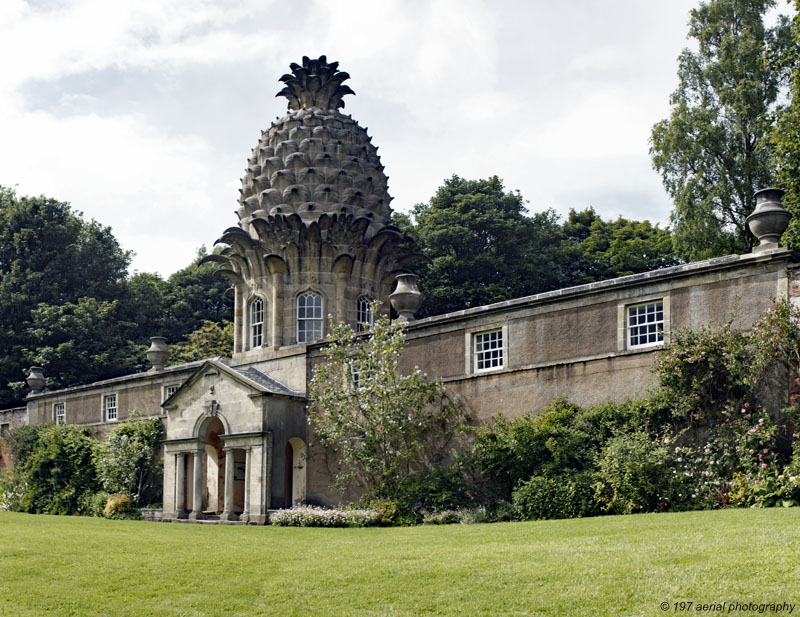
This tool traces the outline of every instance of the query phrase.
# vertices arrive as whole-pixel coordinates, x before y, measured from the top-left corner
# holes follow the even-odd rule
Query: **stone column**
[[[275,347],[279,347],[283,344],[284,336],[284,312],[285,308],[284,303],[285,292],[284,285],[284,277],[282,272],[274,272],[272,278],[272,284],[271,315],[272,319],[271,330],[271,345]],[[287,340],[292,340],[290,335]]]
[[[251,447],[249,446],[245,448],[246,455],[245,470],[244,493],[244,503],[243,512],[239,520],[246,523],[249,522],[250,516],[250,486],[251,464]]]
[[[202,454],[204,454],[204,450],[196,450],[193,456],[194,463],[193,480],[193,491],[192,510],[188,519],[195,520],[203,519],[202,506]]]
[[[176,518],[186,518],[185,505],[185,452],[179,452],[175,454],[175,466],[176,508]]]
[[[220,520],[225,521],[232,521],[236,520],[236,516],[233,511],[234,491],[234,450],[231,446],[223,448],[225,455],[225,482],[224,505],[224,510],[220,516]]]
[[[244,347],[243,343],[246,339],[247,332],[246,331],[245,308],[243,307],[244,299],[244,295],[241,282],[234,285],[234,296],[235,300],[234,317],[235,328],[234,329],[234,352],[241,352]]]
[[[346,293],[347,277],[346,273],[342,272],[335,272],[335,294],[333,316],[335,322],[347,322],[347,295]]]

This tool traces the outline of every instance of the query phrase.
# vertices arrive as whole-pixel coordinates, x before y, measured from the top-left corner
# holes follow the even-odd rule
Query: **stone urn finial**
[[[169,351],[166,342],[166,338],[162,337],[150,337],[151,345],[146,354],[148,359],[151,363],[152,367],[149,372],[158,372],[163,370],[169,358]]]
[[[29,394],[37,394],[41,392],[44,387],[46,382],[42,367],[31,367],[28,375],[26,381],[31,390]]]
[[[753,248],[752,252],[755,253],[778,248],[780,237],[788,226],[791,214],[782,207],[781,198],[784,193],[783,189],[773,188],[761,189],[755,193],[756,206],[754,210],[746,219],[746,224],[751,233],[759,240],[759,244]]]
[[[405,323],[413,320],[415,312],[418,310],[425,296],[419,290],[417,285],[418,275],[409,273],[405,274],[400,274],[396,277],[397,285],[396,289],[389,297],[392,307],[399,313],[399,321]]]

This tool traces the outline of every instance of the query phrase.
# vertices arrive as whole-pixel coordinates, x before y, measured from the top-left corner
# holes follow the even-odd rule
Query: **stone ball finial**
[[[405,323],[413,320],[414,315],[421,305],[424,296],[419,290],[417,285],[418,275],[409,273],[400,274],[396,277],[397,285],[396,289],[389,297],[392,307],[399,313],[399,321]]]
[[[746,224],[751,233],[759,240],[759,244],[753,248],[752,252],[755,253],[778,248],[781,236],[788,226],[791,214],[783,208],[781,200],[784,190],[777,188],[767,188],[755,192],[756,208],[746,219]]]
[[[158,372],[163,370],[169,358],[169,351],[166,342],[166,338],[162,337],[150,337],[151,345],[146,353],[148,360],[153,365],[149,372]]]
[[[42,367],[31,367],[26,380],[27,385],[31,388],[30,394],[37,394],[41,392],[45,385],[46,381]]]

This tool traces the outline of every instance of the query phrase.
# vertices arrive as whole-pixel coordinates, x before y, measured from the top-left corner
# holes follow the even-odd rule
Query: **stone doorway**
[[[222,514],[224,506],[225,460],[224,443],[220,437],[225,431],[223,424],[218,418],[212,418],[205,430],[204,447],[205,459],[202,466],[205,479],[203,483],[202,508],[203,514],[208,515]]]
[[[285,454],[284,507],[288,508],[305,502],[306,494],[306,447],[304,441],[296,437],[292,437],[286,444]]]

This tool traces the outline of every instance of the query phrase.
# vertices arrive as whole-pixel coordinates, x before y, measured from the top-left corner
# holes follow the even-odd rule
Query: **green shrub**
[[[570,476],[534,476],[517,487],[514,491],[512,499],[515,517],[521,520],[557,519],[590,516],[598,513],[593,497],[593,476],[586,473]]]
[[[399,486],[398,515],[395,522],[412,524],[421,522],[421,512],[470,507],[485,501],[484,488],[475,476],[470,460],[458,457],[450,466],[439,465],[411,475]]]
[[[32,513],[69,514],[77,512],[79,502],[85,494],[95,492],[98,487],[93,462],[93,453],[97,443],[90,435],[86,428],[75,425],[44,425],[34,432],[24,431],[25,452],[19,465],[14,465],[22,491],[18,506],[21,511]]]
[[[653,438],[642,430],[619,435],[611,439],[603,450],[599,461],[598,482],[595,486],[595,499],[604,511],[626,515],[635,512],[660,510],[665,503],[665,496],[672,494],[672,473],[671,460],[668,448],[672,443],[670,439]]]
[[[385,526],[389,526],[393,525],[397,522],[399,513],[399,501],[395,499],[374,499],[367,502],[367,509],[377,512],[379,524]]]
[[[485,507],[480,506],[478,507],[458,509],[459,521],[462,524],[475,524],[491,522],[492,518]]]
[[[585,444],[591,441],[576,421],[583,409],[560,399],[536,415],[527,414],[511,420],[498,416],[492,423],[478,430],[473,450],[476,465],[496,492],[496,499],[510,499],[514,485],[537,474],[547,473],[544,468],[550,469],[583,468],[587,461]]]
[[[86,493],[79,499],[78,508],[78,512],[88,516],[99,517],[103,517],[103,511],[109,498],[111,495],[105,491],[101,491],[94,493]]]
[[[123,493],[131,497],[132,505],[137,507],[161,498],[162,482],[160,452],[160,446],[163,435],[163,427],[160,419],[156,417],[134,418],[117,424],[108,436],[106,441],[97,447],[94,462],[99,479],[105,491],[112,493]]]
[[[650,426],[669,413],[667,403],[663,397],[655,396],[647,399],[616,404],[606,403],[586,409],[559,399],[535,415],[527,414],[511,421],[499,417],[491,424],[478,430],[473,452],[475,464],[485,478],[489,486],[495,487],[494,497],[496,501],[510,500],[515,487],[533,477],[557,477],[594,472],[597,458],[608,440],[616,434],[629,430],[633,427]]]
[[[10,448],[15,468],[22,469],[25,465],[31,453],[37,445],[39,438],[39,433],[43,426],[21,426],[12,430],[6,440]]]
[[[132,509],[132,502],[129,496],[125,494],[115,494],[110,496],[109,496],[103,509],[102,516],[106,518],[111,518],[126,514]]]
[[[423,513],[422,524],[429,524],[438,525],[447,524],[454,524],[460,522],[460,517],[457,510],[442,510],[429,513],[425,512]]]

